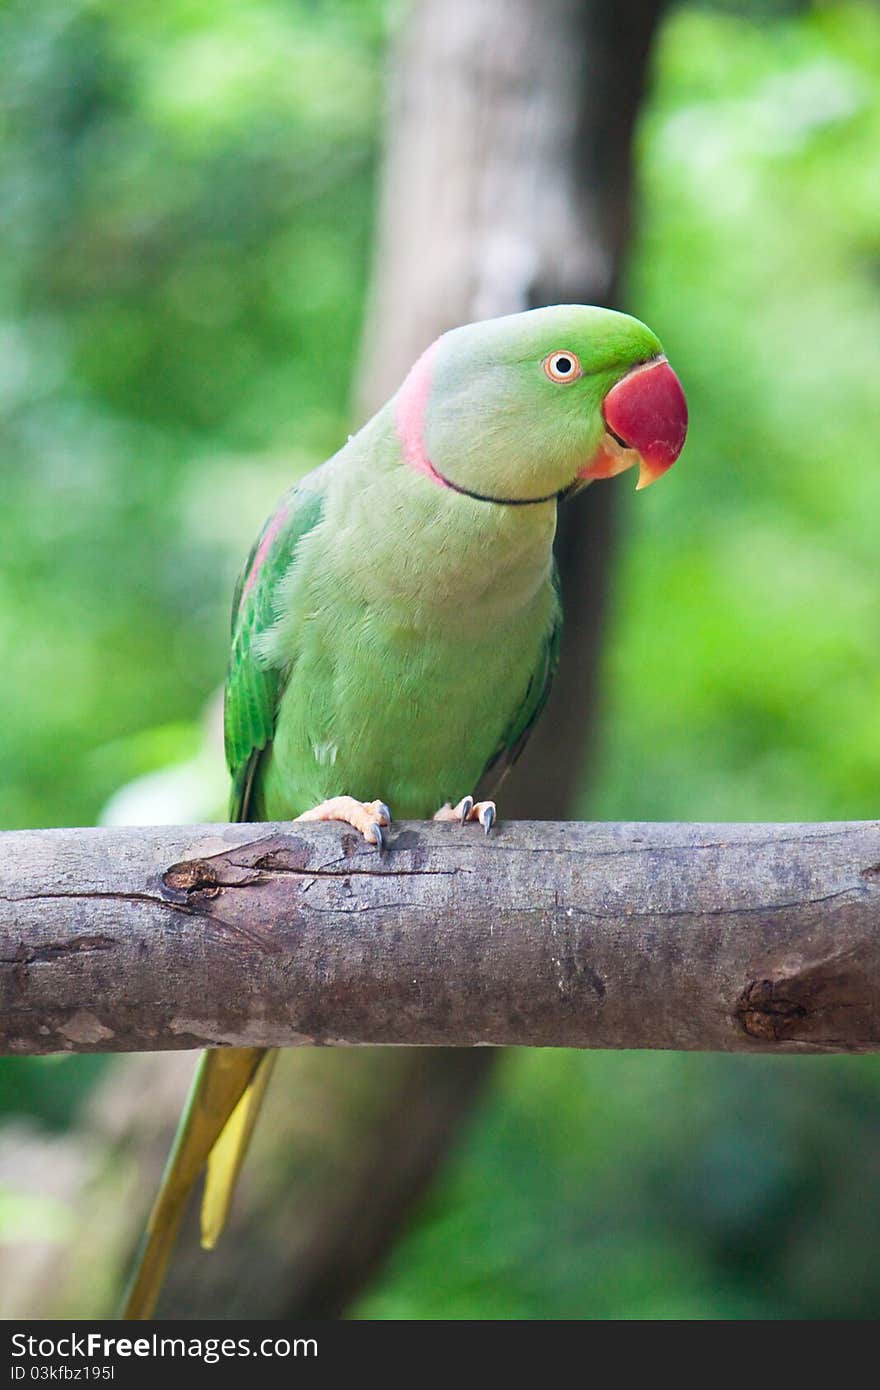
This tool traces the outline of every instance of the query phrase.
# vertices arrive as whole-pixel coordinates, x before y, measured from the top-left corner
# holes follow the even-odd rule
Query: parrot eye
[[[559,383],[567,383],[578,379],[582,374],[582,367],[577,355],[572,352],[563,350],[552,353],[544,359],[543,366],[545,373],[550,380]]]

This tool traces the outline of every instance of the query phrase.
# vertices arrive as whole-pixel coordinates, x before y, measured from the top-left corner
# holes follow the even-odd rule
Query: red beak
[[[645,487],[662,475],[677,459],[684,445],[688,422],[687,405],[681,383],[664,356],[635,368],[609,391],[604,400],[602,410],[608,432],[624,450],[633,450],[639,455],[640,467],[638,489]],[[608,476],[611,470],[608,462],[603,465],[597,460],[602,471],[598,476]],[[622,458],[616,472],[626,466]],[[587,476],[597,476],[591,468],[587,472]]]

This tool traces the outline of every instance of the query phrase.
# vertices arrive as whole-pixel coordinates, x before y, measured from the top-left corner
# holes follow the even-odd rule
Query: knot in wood
[[[221,890],[216,871],[212,864],[200,858],[176,864],[167,869],[161,878],[166,887],[184,893],[188,896],[197,892],[204,897],[216,897]]]
[[[750,1036],[763,1041],[784,1041],[797,1035],[799,1022],[807,1016],[807,1007],[781,992],[792,982],[785,980],[764,979],[751,982],[743,992],[737,1004],[736,1013],[745,1032]]]

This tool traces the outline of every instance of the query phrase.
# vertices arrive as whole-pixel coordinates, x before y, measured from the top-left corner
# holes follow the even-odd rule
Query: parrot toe
[[[455,821],[463,824],[469,821],[478,821],[483,826],[485,833],[489,833],[496,819],[497,809],[494,801],[487,801],[475,802],[473,796],[469,795],[462,798],[454,807],[448,802],[434,814],[433,820],[438,821]]]
[[[385,850],[385,839],[383,829],[391,825],[392,817],[389,807],[383,801],[361,802],[350,796],[339,796],[330,799],[298,816],[297,821],[340,821],[348,824],[361,833],[367,843],[377,846],[380,854]]]

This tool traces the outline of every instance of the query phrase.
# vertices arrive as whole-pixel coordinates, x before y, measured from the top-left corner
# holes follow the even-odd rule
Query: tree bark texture
[[[3,897],[0,901],[0,1038],[6,1052],[172,1050],[217,1045],[300,1045],[407,1044],[474,1047],[490,1045],[854,1052],[880,1049],[880,826],[875,823],[765,826],[507,822],[488,839],[474,826],[403,823],[382,856],[349,831],[329,826],[240,825],[136,830],[10,832],[1,839]]]

